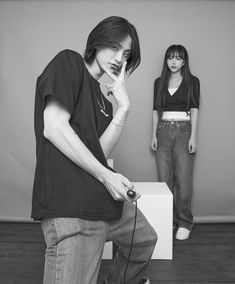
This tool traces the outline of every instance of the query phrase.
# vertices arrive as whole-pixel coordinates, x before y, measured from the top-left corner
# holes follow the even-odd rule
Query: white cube
[[[157,233],[158,237],[158,241],[152,256],[152,259],[173,259],[173,197],[172,193],[166,184],[167,183],[151,182],[134,182],[135,190],[141,194],[141,198],[137,202],[138,207],[144,214]]]
[[[173,196],[166,183],[152,182],[133,182],[136,191],[141,194],[141,198],[137,202],[138,207],[144,214],[157,233],[158,237],[158,241],[152,256],[152,259],[173,259]],[[112,243],[108,241],[105,245],[103,256],[102,259],[112,259],[113,250]]]

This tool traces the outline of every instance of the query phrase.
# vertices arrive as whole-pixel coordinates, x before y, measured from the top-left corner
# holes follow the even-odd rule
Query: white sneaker
[[[179,227],[175,236],[176,239],[179,240],[184,240],[188,239],[191,231],[185,228],[181,227]]]
[[[142,278],[140,283],[145,284],[151,284],[149,279],[146,277],[144,277]]]

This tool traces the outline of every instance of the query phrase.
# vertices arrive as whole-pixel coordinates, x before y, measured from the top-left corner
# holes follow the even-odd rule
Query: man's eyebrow
[[[120,44],[122,43],[117,42],[115,44],[119,47],[123,48],[124,47]],[[131,49],[126,49],[126,51],[131,51]]]
[[[129,49],[124,49],[125,52],[131,53],[132,50],[128,48]],[[122,46],[122,48],[123,48],[123,47]]]
[[[118,42],[114,42],[113,44],[118,47],[122,47],[122,45]]]

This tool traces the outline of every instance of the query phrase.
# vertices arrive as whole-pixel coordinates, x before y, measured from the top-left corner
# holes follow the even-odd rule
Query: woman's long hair
[[[185,47],[181,45],[177,44],[179,45],[173,45],[169,46],[165,53],[163,66],[161,75],[158,86],[156,100],[156,105],[160,108],[158,109],[163,109],[163,108],[165,104],[165,96],[163,90],[163,88],[168,88],[168,84],[170,79],[171,73],[171,72],[167,64],[167,60],[171,57],[177,56],[183,59],[184,63],[184,64],[181,69],[181,73],[183,80],[185,80],[187,99],[186,110],[188,111],[189,110],[190,100],[195,101],[195,99],[193,95],[193,77],[194,77],[191,72],[189,66],[189,60],[188,53]]]

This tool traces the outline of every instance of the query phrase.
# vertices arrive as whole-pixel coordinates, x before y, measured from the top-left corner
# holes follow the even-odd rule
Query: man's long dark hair
[[[132,39],[131,53],[129,59],[128,57],[126,69],[130,74],[137,68],[140,63],[141,58],[140,51],[139,40],[137,32],[134,26],[125,19],[121,17],[115,16],[111,16],[101,21],[91,32],[88,37],[85,51],[84,58],[87,64],[91,64],[94,60],[96,55],[97,50],[102,48],[109,47],[115,45],[125,39],[125,37],[129,35]]]
[[[195,78],[192,74],[189,67],[189,60],[188,53],[185,47],[179,44],[178,45],[174,44],[174,45],[169,46],[165,53],[162,71],[157,90],[156,102],[155,102],[159,109],[163,109],[163,108],[165,104],[165,96],[163,90],[163,88],[168,88],[168,84],[170,79],[171,73],[171,72],[167,64],[167,60],[171,57],[177,56],[184,60],[184,64],[181,69],[181,72],[182,78],[185,82],[187,98],[187,103],[186,108],[187,112],[189,109],[190,101],[200,100],[198,99],[200,98],[195,98],[194,93],[198,93],[197,91],[193,93],[193,87],[199,87],[197,83],[195,83]]]

